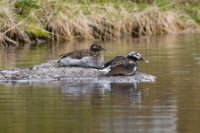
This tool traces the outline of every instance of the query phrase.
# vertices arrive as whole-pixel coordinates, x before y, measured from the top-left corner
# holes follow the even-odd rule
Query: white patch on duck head
[[[132,52],[129,53],[128,56],[134,58],[136,60],[142,60],[146,62],[147,63],[149,63],[149,61],[144,58],[140,53],[132,51]]]
[[[137,52],[131,52],[127,55],[131,57],[135,57],[137,60],[141,60],[143,58],[141,54]]]
[[[97,46],[100,44],[92,44],[91,47],[91,49],[95,49],[99,47]]]

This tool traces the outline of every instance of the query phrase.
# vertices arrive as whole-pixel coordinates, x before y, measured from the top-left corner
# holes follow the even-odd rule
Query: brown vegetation
[[[104,5],[96,4],[87,5],[81,4],[72,4],[63,2],[47,1],[39,1],[35,5],[40,5],[39,7],[27,9],[23,6],[16,8],[15,6],[17,1],[10,2],[2,1],[0,3],[0,17],[1,15],[0,24],[0,41],[5,45],[18,45],[26,43],[29,43],[33,40],[43,39],[46,40],[50,39],[54,41],[66,40],[79,39],[91,39],[106,40],[113,39],[126,36],[137,37],[143,35],[147,35],[169,33],[179,33],[191,31],[193,32],[199,29],[197,24],[188,17],[179,13],[170,11],[163,11],[159,10],[159,8],[151,6],[143,10],[141,10],[136,7],[132,7],[129,9],[123,5],[105,4]]]

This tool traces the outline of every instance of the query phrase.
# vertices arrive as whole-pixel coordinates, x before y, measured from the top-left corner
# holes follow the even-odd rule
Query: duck
[[[149,61],[144,58],[140,53],[132,51],[133,52],[131,52],[126,56],[128,57],[122,56],[116,56],[108,61],[108,62],[105,63],[103,69],[99,71],[102,71],[104,75],[109,76],[130,76],[135,74],[138,69],[138,66],[137,61],[146,61],[144,62],[149,63]]]
[[[85,49],[77,50],[67,53],[60,55],[60,60],[57,62],[61,65],[59,66],[71,66],[80,67],[91,68],[95,68],[99,69],[103,68],[104,64],[104,58],[102,54],[101,55],[101,51],[105,51],[106,49],[102,47],[99,43],[95,43],[90,46],[90,49]]]

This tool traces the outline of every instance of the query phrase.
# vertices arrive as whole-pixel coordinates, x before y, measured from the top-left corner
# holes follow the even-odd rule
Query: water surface
[[[130,84],[108,83],[81,81],[76,82],[62,81],[14,83],[6,82],[0,84],[0,132],[5,133],[67,133],[136,133],[198,133],[200,129],[199,123],[200,121],[200,66],[200,40],[199,35],[177,35],[144,37],[139,40],[134,40],[130,39],[124,40],[119,40],[102,43],[109,50],[104,53],[106,60],[116,55],[124,55],[133,50],[141,53],[151,62],[148,64],[141,62],[139,64],[139,71],[154,75],[158,78],[155,83]],[[48,60],[57,59],[59,54],[76,49],[87,48],[91,42],[70,42],[57,45],[42,45],[23,48],[10,48],[0,49],[0,69],[7,69],[28,67],[45,62]]]

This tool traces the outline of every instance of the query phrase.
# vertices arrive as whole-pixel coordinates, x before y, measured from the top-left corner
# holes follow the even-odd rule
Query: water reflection
[[[86,95],[101,95],[111,91],[111,88],[109,83],[97,83],[83,82],[67,83],[65,82],[61,84],[61,93],[65,95],[79,96]]]
[[[19,83],[12,83],[0,84],[0,132],[18,133],[35,132],[41,132],[45,133],[53,132],[66,133],[64,132],[77,133],[127,133],[131,132],[142,133],[195,133],[199,131],[200,91],[200,69],[199,60],[200,54],[199,35],[194,35],[189,35],[155,36],[151,38],[144,37],[136,41],[130,40],[121,40],[114,42],[104,42],[105,47],[109,50],[104,53],[106,60],[117,55],[124,55],[133,50],[141,52],[150,62],[148,65],[138,62],[140,71],[151,74],[157,77],[156,82],[152,84],[127,84],[92,82],[88,81],[84,82],[74,82],[56,81],[40,83],[39,82]],[[67,44],[48,46],[38,46],[21,50],[6,50],[0,49],[0,69],[9,68],[20,67],[42,63],[49,59],[53,59],[57,58],[59,54],[79,48],[87,48],[89,43],[78,43],[75,45]]]
[[[198,63],[196,64],[200,65],[200,55],[196,54],[193,54],[194,60]]]
[[[82,98],[90,98],[90,101],[92,105],[98,104],[99,106],[103,99],[101,98],[109,95],[114,101],[114,98],[117,102],[119,99],[119,107],[120,105],[120,104],[124,106],[122,100],[127,101],[129,105],[131,101],[132,102],[141,101],[141,92],[139,92],[137,88],[137,84],[135,83],[101,83],[93,82],[95,83],[87,82],[78,82],[74,83],[62,83],[61,87],[61,91],[62,95],[67,96],[73,96],[73,99]]]
[[[44,132],[53,131],[63,133],[66,131],[73,133],[81,132],[86,133],[90,132],[97,133],[101,132],[118,133],[124,132],[125,133],[140,132],[144,133],[161,132],[171,133],[176,132],[177,109],[176,100],[169,96],[162,99],[155,98],[154,94],[151,94],[145,84],[117,83],[107,83],[83,81],[79,82],[52,81],[50,82],[34,82],[24,83],[12,82],[1,84],[0,103],[0,117],[2,114],[1,120],[7,120],[7,123],[0,122],[0,129],[4,129],[9,127],[9,131],[17,131],[24,132],[29,129],[31,129],[35,132],[40,131],[36,129],[44,130]],[[2,111],[9,108],[13,109],[8,112]],[[10,124],[9,120],[15,121]],[[27,116],[30,119],[26,119]]]
[[[137,84],[135,83],[121,83],[97,82],[78,82],[76,81],[75,83],[71,83],[65,82],[62,83],[58,86],[61,86],[61,93],[68,95],[78,96],[85,95],[100,95],[108,93],[111,93],[111,95],[116,96],[124,97],[128,97],[132,96],[137,95]]]

